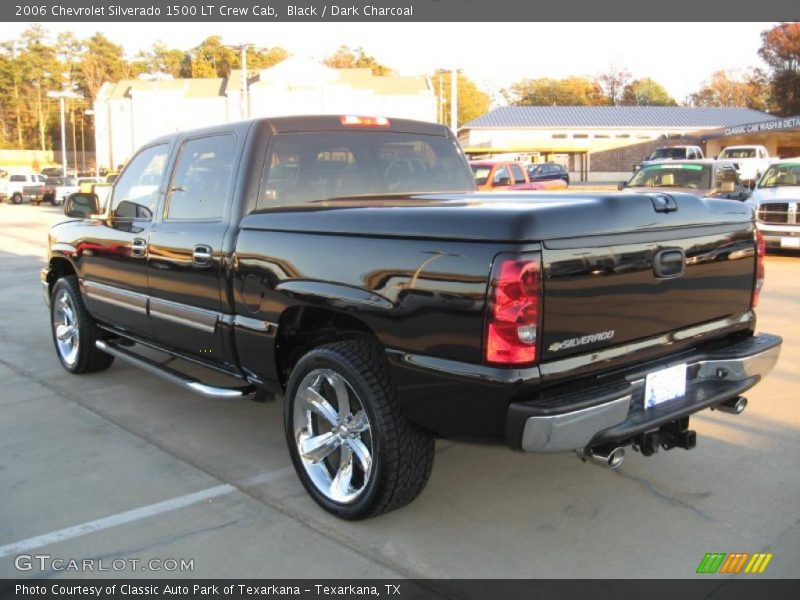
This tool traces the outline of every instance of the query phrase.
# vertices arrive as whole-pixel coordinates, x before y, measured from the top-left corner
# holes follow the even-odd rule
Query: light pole
[[[65,119],[65,98],[79,98],[79,95],[69,90],[65,89],[60,91],[48,91],[46,95],[50,98],[58,98],[60,103],[60,124],[61,142],[62,164],[62,173],[65,178],[67,175],[67,163],[66,142]]]
[[[94,111],[91,109],[86,109],[82,112],[81,119],[81,137],[82,159],[82,166],[81,168],[83,172],[86,172],[86,155],[85,151],[84,130],[84,124],[85,116],[90,116],[94,115]],[[96,150],[95,152],[95,162],[96,160]]]
[[[457,137],[457,86],[458,70],[454,68],[451,71],[451,104],[450,108],[451,110],[450,121],[451,123],[450,128]]]
[[[243,43],[241,45],[242,86],[242,107],[241,111],[244,118],[248,119],[250,116],[250,112],[248,94],[247,60],[247,47],[253,44]]]

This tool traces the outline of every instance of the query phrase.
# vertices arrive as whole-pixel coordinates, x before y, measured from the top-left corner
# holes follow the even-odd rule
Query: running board
[[[218,387],[205,384],[198,380],[155,361],[136,354],[115,344],[112,340],[96,340],[96,347],[100,350],[178,385],[193,392],[209,397],[220,399],[242,398],[254,394],[255,390],[252,386],[232,387]]]

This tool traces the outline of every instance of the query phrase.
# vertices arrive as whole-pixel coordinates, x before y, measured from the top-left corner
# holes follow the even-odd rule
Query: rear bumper
[[[736,397],[752,387],[771,371],[778,359],[782,341],[780,337],[769,334],[760,334],[712,351],[696,352],[648,366],[646,370],[629,373],[617,380],[591,389],[572,389],[569,393],[543,400],[512,403],[507,414],[506,437],[510,446],[529,452],[557,452],[628,440],[633,436]],[[687,363],[687,386],[685,395],[646,410],[643,403],[646,374],[679,363]]]

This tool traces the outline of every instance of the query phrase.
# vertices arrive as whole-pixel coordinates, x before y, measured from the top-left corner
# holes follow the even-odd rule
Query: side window
[[[164,173],[169,151],[168,143],[147,148],[138,153],[131,161],[116,183],[111,201],[111,216],[124,219],[151,220],[158,201],[158,190]]]
[[[234,135],[224,134],[189,140],[182,145],[169,189],[165,219],[172,220],[218,220],[222,218],[229,194],[233,171],[236,141]]]
[[[731,167],[725,166],[718,169],[716,173],[716,186],[720,188],[723,184],[727,183],[729,187],[734,187],[739,184],[736,170]]]
[[[514,184],[526,183],[525,177],[520,167],[516,165],[511,165],[511,171],[514,177]]]
[[[504,166],[500,166],[496,170],[492,180],[493,185],[509,185],[510,181],[510,177],[508,171]],[[506,181],[500,181],[504,179]]]

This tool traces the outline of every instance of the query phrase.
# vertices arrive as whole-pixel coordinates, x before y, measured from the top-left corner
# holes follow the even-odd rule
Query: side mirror
[[[621,181],[617,183],[617,190],[624,190],[625,186],[625,182]]]
[[[748,186],[750,190],[754,190],[757,184],[756,180],[751,180],[750,182],[749,180]]]
[[[74,193],[69,196],[66,201],[64,207],[64,214],[69,217],[76,218],[88,218],[92,215],[101,213],[100,204],[97,194],[89,193]]]

